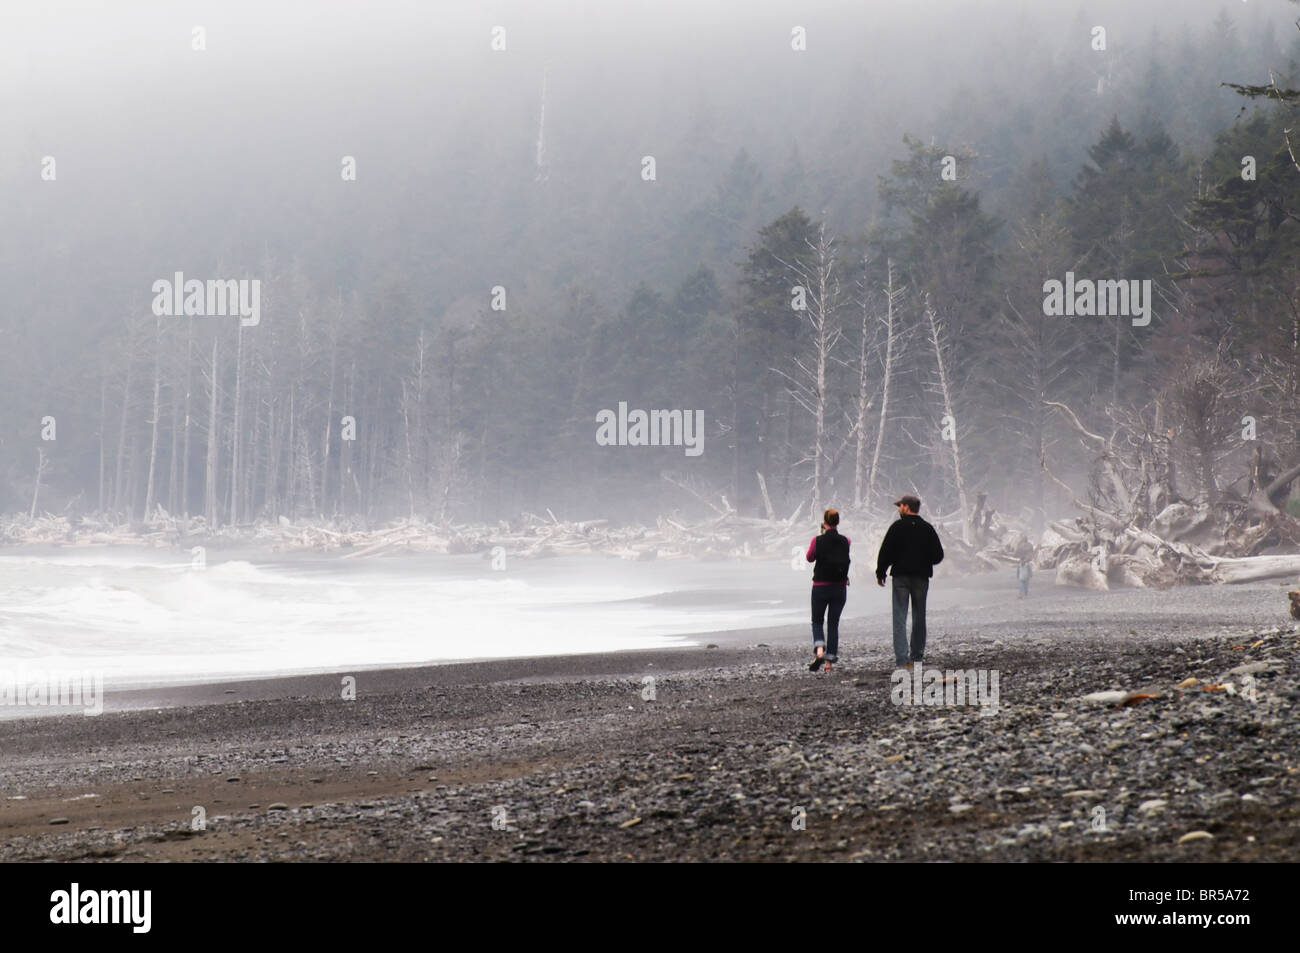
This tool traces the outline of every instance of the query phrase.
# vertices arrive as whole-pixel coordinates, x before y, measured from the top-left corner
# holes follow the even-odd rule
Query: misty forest
[[[964,5],[913,23],[853,12],[779,11],[683,24],[644,14],[644,31],[594,12],[582,27],[560,29],[535,12],[497,28],[477,18],[421,39],[386,37],[384,63],[357,61],[301,24],[301,63],[278,62],[232,27],[101,84],[28,50],[8,62],[5,98],[17,135],[1,153],[0,504],[6,536],[295,526],[374,531],[382,526],[499,527],[530,520],[607,535],[616,550],[640,526],[685,540],[700,527],[749,527],[734,546],[782,544],[827,505],[882,521],[895,494],[916,491],[960,558],[990,566],[1036,545],[1065,581],[1091,587],[1295,572],[1300,511],[1300,7],[1261,3],[1151,4],[1142,14],[1100,5],[982,16]],[[260,280],[260,317],[155,313],[155,281]],[[697,450],[598,441],[598,416],[625,407],[701,419]],[[1150,319],[1111,312],[1048,313],[1047,282],[1122,283]]]

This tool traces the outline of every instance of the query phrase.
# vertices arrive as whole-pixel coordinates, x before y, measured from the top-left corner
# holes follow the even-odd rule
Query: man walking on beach
[[[837,660],[839,618],[845,605],[847,592],[851,541],[838,533],[839,513],[834,509],[828,509],[824,512],[820,535],[814,537],[806,554],[807,561],[814,563],[811,603],[814,657],[809,666],[810,671],[816,671],[824,665],[824,671],[829,673]],[[825,616],[825,632],[822,624]]]
[[[929,581],[933,574],[933,566],[942,561],[944,555],[941,543],[933,526],[919,516],[920,499],[912,494],[905,494],[894,503],[899,509],[899,517],[887,531],[879,551],[876,574],[879,587],[884,587],[886,574],[892,567],[893,639],[896,667],[911,669],[915,663],[923,662],[926,638],[926,622],[925,615]],[[909,600],[911,605],[912,621],[910,651],[906,628]]]
[[[1032,564],[1029,559],[1022,557],[1018,565],[1016,574],[1019,585],[1019,593],[1018,598],[1023,599],[1028,597],[1029,593],[1029,585],[1032,574]]]

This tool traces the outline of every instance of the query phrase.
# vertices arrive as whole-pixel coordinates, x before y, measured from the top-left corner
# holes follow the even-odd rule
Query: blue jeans
[[[825,645],[825,658],[832,663],[838,662],[838,626],[840,617],[846,603],[847,587],[842,585],[829,585],[825,586],[813,586],[811,600],[814,653],[818,645]],[[825,615],[827,631],[823,632],[823,619]]]
[[[893,575],[892,580],[893,629],[893,643],[897,666],[902,667],[911,662],[923,661],[926,641],[926,621],[925,610],[929,581],[928,577],[916,575]],[[912,623],[910,653],[906,629],[909,601],[912,613]]]

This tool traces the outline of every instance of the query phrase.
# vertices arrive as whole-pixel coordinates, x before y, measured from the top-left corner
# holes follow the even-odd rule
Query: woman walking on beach
[[[824,512],[820,535],[814,537],[806,554],[807,561],[814,564],[811,605],[814,657],[809,666],[810,671],[822,670],[829,673],[837,660],[839,620],[846,601],[850,560],[850,539],[838,533],[839,513],[834,509],[828,509]]]

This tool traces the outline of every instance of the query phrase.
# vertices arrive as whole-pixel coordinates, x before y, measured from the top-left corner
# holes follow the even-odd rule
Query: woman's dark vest
[[[847,583],[849,574],[850,558],[849,553],[850,545],[848,540],[832,528],[816,538],[813,582]]]

